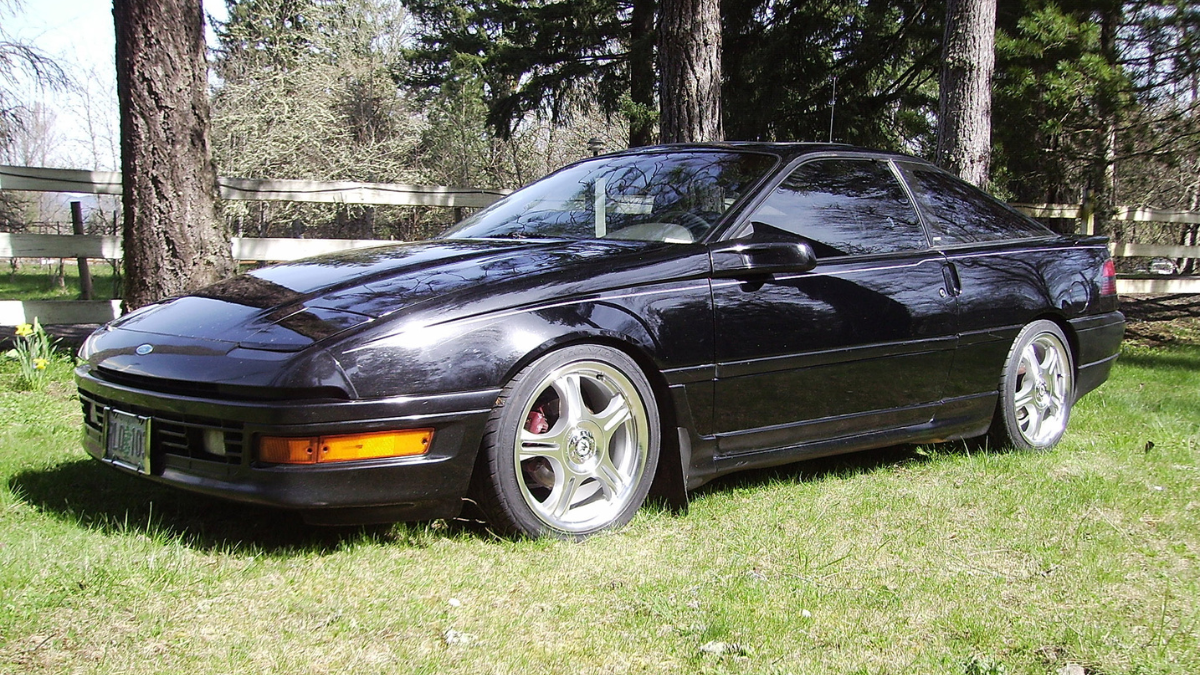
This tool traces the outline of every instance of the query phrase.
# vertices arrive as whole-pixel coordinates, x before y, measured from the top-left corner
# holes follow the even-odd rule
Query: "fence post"
[[[79,274],[82,300],[92,300],[93,296],[93,286],[88,265],[88,259],[85,257],[78,257],[77,262]],[[85,235],[81,206],[79,201],[70,202],[72,219],[73,235]]]
[[[1095,223],[1095,209],[1089,194],[1081,205],[1080,211],[1081,225],[1083,234],[1091,236],[1096,234]]]

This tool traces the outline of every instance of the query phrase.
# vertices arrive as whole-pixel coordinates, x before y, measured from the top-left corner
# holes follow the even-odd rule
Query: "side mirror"
[[[755,241],[751,239],[737,239],[716,244],[709,250],[714,278],[742,278],[780,274],[796,274],[812,270],[816,264],[816,257],[811,245],[802,241]]]

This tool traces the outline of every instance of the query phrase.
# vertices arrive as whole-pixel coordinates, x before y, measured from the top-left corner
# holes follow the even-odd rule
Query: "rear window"
[[[1053,233],[1041,224],[1019,213],[970,184],[937,169],[915,164],[898,163],[926,217],[933,246],[942,246],[1049,236]]]

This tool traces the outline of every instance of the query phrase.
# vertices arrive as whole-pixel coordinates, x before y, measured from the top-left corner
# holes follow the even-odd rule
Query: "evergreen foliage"
[[[420,29],[415,48],[409,52],[410,66],[397,72],[397,79],[413,87],[437,91],[446,82],[471,71],[479,80],[487,107],[486,123],[502,138],[510,138],[521,121],[531,114],[548,116],[553,122],[567,122],[583,102],[594,103],[607,115],[624,112],[631,117],[638,115],[630,97],[631,3],[627,0],[573,0],[566,2],[531,0],[405,0]]]
[[[1197,98],[1200,83],[1200,9],[1186,2],[1115,2],[1111,0],[1076,0],[1072,2],[1027,1],[1001,4],[998,25],[993,141],[997,152],[992,181],[1001,193],[1021,202],[1077,202],[1090,194],[1102,214],[1115,203],[1149,203],[1144,172],[1156,173],[1200,151]],[[1175,206],[1156,199],[1158,206]],[[1107,128],[1112,138],[1104,138]]]
[[[656,134],[658,99],[654,34],[655,0],[242,0],[229,0],[230,20],[220,31],[222,48],[216,59],[216,145],[222,170],[243,175],[423,181],[484,187],[515,187],[582,155],[589,136],[600,136],[610,150],[650,142]],[[1115,202],[1191,208],[1200,207],[1200,186],[1193,178],[1200,145],[1200,9],[1186,0],[1021,0],[999,4],[993,108],[992,190],[1013,201],[1071,203],[1090,195],[1102,210]],[[727,139],[837,141],[911,152],[928,158],[933,154],[944,7],[939,0],[828,0],[790,4],[764,0],[727,0],[722,3],[723,125]]]
[[[835,141],[928,154],[933,146],[931,121],[937,106],[937,69],[940,50],[942,3],[911,0],[896,2],[834,2],[776,3],[769,0],[734,0],[723,4],[725,39],[725,129],[730,139]]]

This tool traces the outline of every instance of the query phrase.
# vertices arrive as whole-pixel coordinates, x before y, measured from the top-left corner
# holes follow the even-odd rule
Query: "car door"
[[[810,272],[728,280],[712,281],[715,324],[716,370],[713,420],[718,456],[794,447],[815,441],[928,423],[939,400],[955,349],[955,309],[942,255],[931,249],[916,213],[889,160],[836,156],[807,160],[792,170],[762,203],[753,208],[734,237],[791,237],[810,244],[819,260]]]

